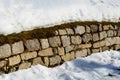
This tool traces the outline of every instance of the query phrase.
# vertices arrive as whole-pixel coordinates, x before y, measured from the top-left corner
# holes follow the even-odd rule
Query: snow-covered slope
[[[0,34],[4,34],[6,35],[15,32],[19,32],[27,30],[34,29],[36,25],[37,26],[45,26],[43,27],[50,25],[60,24],[65,22],[82,21],[119,21],[120,17],[120,0],[51,0],[53,1],[49,0],[0,0]]]
[[[112,51],[107,51],[95,54],[92,54],[92,55],[85,58],[82,58],[76,59],[72,61],[66,62],[62,65],[54,68],[48,68],[41,65],[33,66],[31,68],[24,70],[19,70],[19,71],[8,74],[5,74],[0,76],[0,80],[120,80],[120,52],[114,51],[110,50]]]

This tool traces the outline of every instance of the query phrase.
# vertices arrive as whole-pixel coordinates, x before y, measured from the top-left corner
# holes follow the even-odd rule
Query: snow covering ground
[[[32,66],[31,68],[17,71],[9,74],[5,74],[0,76],[0,80],[120,80],[120,52],[111,50],[110,51],[100,52],[102,53],[92,54],[92,55],[85,58],[79,58],[72,61],[65,62],[65,63],[60,66],[53,68],[48,68],[44,66],[40,65]]]
[[[120,0],[51,0],[53,1],[49,0],[0,0],[0,34],[8,35],[9,34],[16,32],[16,33],[27,30],[31,30],[35,28],[35,26],[39,26],[48,27],[49,25],[62,24],[60,23],[79,21],[112,21],[116,22],[120,21]]]

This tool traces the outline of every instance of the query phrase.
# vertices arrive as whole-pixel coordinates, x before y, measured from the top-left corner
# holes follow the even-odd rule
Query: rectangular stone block
[[[0,62],[0,68],[1,68],[7,65],[7,61],[3,60],[1,61]]]
[[[102,31],[101,33],[100,31],[100,40],[101,40],[107,37],[107,35],[106,31]]]
[[[92,35],[87,33],[85,34],[84,34],[82,38],[84,43],[87,43],[92,40]]]
[[[60,35],[66,35],[67,33],[65,29],[60,29],[58,30],[59,34]]]
[[[93,32],[97,32],[99,28],[97,25],[90,25],[92,33]]]
[[[23,60],[27,60],[37,57],[37,52],[33,51],[35,52],[28,52],[21,54],[21,59]]]
[[[11,57],[9,59],[9,66],[13,66],[20,63],[21,61],[21,59],[19,55]]]
[[[89,48],[93,45],[90,43],[86,44],[80,44],[79,47],[80,49]]]
[[[83,57],[87,56],[87,49],[81,49],[83,50],[76,51],[76,58]]]
[[[107,38],[105,40],[106,46],[110,46],[115,44],[116,42],[116,38],[112,37]]]
[[[40,41],[42,49],[45,49],[49,47],[48,39],[40,39]]]
[[[73,35],[74,33],[73,29],[69,28],[66,29],[68,35]]]
[[[58,47],[58,54],[60,55],[64,55],[65,53],[64,48],[62,47]]]
[[[86,32],[89,33],[90,33],[91,30],[89,26],[86,26]]]
[[[55,65],[60,64],[61,61],[61,57],[57,55],[55,56],[50,58],[50,66],[54,66]]]
[[[1,46],[0,47],[0,58],[3,58],[11,56],[11,46],[9,44],[5,44]]]
[[[71,36],[71,40],[72,44],[80,44],[82,41],[81,37],[79,36]]]
[[[92,49],[92,53],[96,53],[100,52],[100,49]]]
[[[99,48],[100,47],[105,46],[105,40],[101,40],[103,41],[100,41],[93,43],[93,47],[95,48]]]
[[[38,40],[39,39],[31,39],[33,40],[29,40],[25,41],[25,45],[29,52],[30,51],[40,50],[40,44]]]
[[[52,49],[53,48],[47,48],[49,49],[42,50],[38,52],[38,55],[41,56],[53,56],[54,55]]]
[[[98,33],[94,33],[93,36],[93,41],[98,41],[99,40],[99,36]]]
[[[73,50],[74,50],[75,46],[74,45],[70,45],[70,46],[65,47],[65,52],[67,53]]]
[[[69,61],[75,59],[75,53],[73,52],[69,53],[68,53],[62,56],[61,57],[63,61]]]
[[[49,43],[51,47],[56,47],[61,46],[61,44],[60,37],[58,36],[53,37],[49,38]]]
[[[12,52],[13,56],[15,54],[23,53],[24,51],[24,49],[23,42],[21,41],[17,42],[16,41],[13,45],[12,43]]]
[[[43,62],[41,57],[38,57],[33,59],[33,64],[31,65],[37,65],[38,64],[45,65],[44,62]]]
[[[49,66],[50,62],[49,58],[48,57],[44,57],[44,62],[45,66]]]
[[[68,36],[61,36],[61,40],[62,40],[63,47],[69,46],[70,44],[70,37]]]
[[[85,33],[85,27],[83,26],[77,26],[75,29],[75,33],[77,34],[81,34],[80,35]]]
[[[24,62],[19,65],[19,70],[24,69],[30,68],[31,64],[30,62]]]
[[[108,38],[109,37],[110,37],[114,35],[114,34],[113,30],[111,30],[107,31]]]

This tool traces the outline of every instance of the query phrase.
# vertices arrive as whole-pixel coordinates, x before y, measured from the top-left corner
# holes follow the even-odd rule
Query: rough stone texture
[[[102,51],[109,50],[109,47],[105,46],[103,48],[102,46]]]
[[[114,29],[115,28],[111,25],[104,25],[103,27],[103,31],[104,30]]]
[[[24,49],[23,42],[21,41],[17,42],[16,41],[13,45],[12,43],[12,54],[15,55],[13,54],[18,54],[24,52]]]
[[[62,56],[61,55],[62,60],[67,61],[75,59],[75,53],[73,52],[69,53],[68,53]]]
[[[38,54],[40,56],[53,56],[54,55],[52,49],[53,48],[47,48],[47,49],[39,51]]]
[[[66,35],[67,33],[65,29],[60,29],[58,30],[59,34],[60,35]]]
[[[28,52],[21,54],[21,59],[23,60],[27,60],[37,57],[37,52],[33,51],[35,52]]]
[[[115,41],[115,44],[120,44],[120,37],[114,37]]]
[[[90,31],[91,31],[89,26],[86,26],[86,32],[90,33]]]
[[[33,51],[41,49],[40,48],[40,44],[38,40],[39,39],[31,39],[33,40],[29,40],[25,41],[25,45],[28,50],[29,51]]]
[[[102,25],[100,23],[99,27],[99,31],[102,31]]]
[[[93,32],[97,32],[98,30],[98,26],[96,25],[92,25],[90,26],[91,28],[92,33]]]
[[[22,69],[26,69],[30,67],[31,65],[31,63],[29,62],[23,62],[25,63],[21,63],[19,66],[19,70]]]
[[[120,50],[120,45],[115,45],[115,50]]]
[[[54,34],[58,36],[59,34],[57,30],[53,33],[56,33]]]
[[[98,49],[92,49],[92,53],[97,53],[101,50]]]
[[[107,31],[108,38],[109,37],[110,37],[114,35],[113,30],[111,30]]]
[[[57,55],[58,56],[51,57],[50,60],[50,66],[53,66],[57,64],[60,64],[61,60],[61,57]]]
[[[107,37],[107,35],[106,31],[102,31],[101,33],[100,31],[100,40],[101,40]]]
[[[89,48],[93,45],[90,43],[86,44],[80,44],[79,47],[80,49]]]
[[[105,41],[106,46],[110,46],[116,43],[116,38],[112,37],[108,38],[106,38]]]
[[[61,44],[60,37],[58,36],[53,37],[49,38],[49,43],[51,47],[56,47],[61,46]]]
[[[71,28],[67,28],[66,30],[68,35],[70,35],[74,34],[74,32]]]
[[[93,47],[96,48],[100,47],[105,46],[105,40],[104,40],[97,42],[93,43]]]
[[[117,31],[112,32],[114,33],[114,36],[117,36]]]
[[[90,42],[88,41],[92,40],[92,35],[87,33],[85,34],[84,34],[82,38],[85,43]]]
[[[54,55],[58,54],[58,49],[56,48],[52,48]]]
[[[11,56],[11,48],[9,44],[5,44],[1,46],[0,47],[0,58],[3,58]]]
[[[45,49],[49,47],[48,39],[40,39],[40,41],[42,49]]]
[[[88,55],[92,54],[91,53],[90,49],[87,49]]]
[[[77,26],[75,29],[75,33],[77,34],[81,34],[80,35],[84,33],[85,33],[85,27],[83,26]]]
[[[60,55],[64,55],[65,53],[64,48],[62,47],[58,47],[58,54]]]
[[[93,41],[98,41],[99,39],[98,33],[94,33],[93,36]]]
[[[80,44],[82,41],[81,37],[79,36],[71,36],[71,40],[72,44]]]
[[[0,61],[0,68],[1,68],[7,65],[7,61],[3,60],[4,61]]]
[[[84,57],[87,56],[87,49],[83,49],[83,50],[76,51],[76,58],[80,57]]]
[[[70,44],[70,37],[68,36],[61,36],[61,40],[62,40],[63,47],[69,46]]]
[[[74,45],[70,45],[70,46],[65,47],[65,52],[67,53],[73,50],[74,50],[75,46]]]
[[[50,64],[49,59],[48,57],[44,57],[44,62],[45,66],[49,66],[49,62]]]
[[[16,56],[10,57],[9,60],[9,66],[12,66],[20,63],[21,61],[20,56],[18,55]]]
[[[39,64],[44,65],[43,61],[42,61],[41,57],[36,57],[38,58],[33,59],[33,64],[31,65],[35,65]]]

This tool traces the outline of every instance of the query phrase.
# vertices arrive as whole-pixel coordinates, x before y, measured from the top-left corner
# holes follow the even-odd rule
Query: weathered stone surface
[[[50,66],[53,66],[57,64],[60,64],[61,60],[61,57],[57,55],[58,56],[51,57],[50,60]]]
[[[83,50],[76,51],[76,58],[83,57],[87,56],[87,49],[83,49]]]
[[[16,56],[10,57],[9,60],[9,66],[12,66],[20,63],[21,61],[20,56],[18,55]]]
[[[88,55],[92,54],[91,53],[90,49],[87,49]]]
[[[47,48],[47,49],[39,51],[38,54],[40,56],[53,56],[54,55],[52,49],[53,48]]]
[[[114,37],[115,41],[115,44],[120,44],[120,37]]]
[[[87,33],[85,34],[84,34],[82,38],[85,43],[90,42],[88,41],[92,40],[92,35]]]
[[[114,33],[114,36],[117,36],[117,31],[112,32]]]
[[[21,63],[19,66],[19,70],[22,69],[26,69],[30,67],[31,65],[31,63],[29,62],[23,62],[25,63]]]
[[[100,40],[101,40],[107,37],[107,35],[106,31],[102,31],[101,33],[100,31]]]
[[[28,50],[29,51],[33,51],[41,49],[40,48],[40,44],[38,40],[39,39],[31,39],[33,40],[29,40],[25,41],[25,45]]]
[[[3,60],[4,61],[0,61],[0,68],[1,68],[7,65],[7,61]]]
[[[12,43],[12,54],[15,55],[13,54],[18,54],[24,52],[24,49],[23,42],[21,41],[17,42],[16,41],[13,45]]]
[[[40,41],[42,49],[45,49],[49,47],[48,39],[40,39]]]
[[[110,37],[114,35],[113,30],[111,30],[107,31],[108,38],[109,37]]]
[[[65,52],[67,53],[73,50],[74,50],[75,46],[74,45],[70,45],[70,46],[65,47]]]
[[[98,41],[99,39],[98,33],[94,33],[93,36],[93,41]]]
[[[91,31],[89,26],[86,26],[86,32],[90,33],[90,31]]]
[[[3,58],[11,56],[11,48],[9,44],[5,44],[1,46],[0,47],[0,58]]]
[[[103,48],[102,46],[102,51],[109,50],[109,47],[105,46]]]
[[[85,33],[85,27],[83,26],[77,26],[75,29],[75,33],[77,34],[81,34],[80,35],[84,33]]]
[[[115,45],[115,50],[120,50],[120,45]]]
[[[65,53],[64,48],[62,47],[58,47],[58,54],[60,55],[64,55]]]
[[[93,32],[97,32],[98,30],[98,26],[96,25],[92,25],[90,26],[91,28],[92,33]]]
[[[103,31],[104,30],[114,29],[115,28],[111,25],[104,25],[103,27]]]
[[[100,23],[99,27],[99,31],[102,31],[102,25]]]
[[[74,34],[74,32],[71,28],[67,28],[66,30],[68,35],[70,35]]]
[[[60,37],[58,36],[53,37],[49,38],[49,43],[51,47],[57,47],[61,45]]]
[[[98,49],[92,49],[92,53],[97,53],[101,51]]]
[[[37,52],[33,51],[35,52],[28,52],[21,54],[21,59],[24,60],[28,60],[36,57],[37,56]]]
[[[72,44],[80,44],[82,41],[80,36],[71,36],[71,40]]]
[[[67,61],[75,59],[75,53],[73,52],[69,53],[68,53],[62,56],[61,55],[62,60]]]
[[[100,47],[105,46],[105,40],[104,40],[97,42],[93,43],[93,47],[96,48]]]
[[[44,57],[44,62],[45,66],[49,66],[49,64],[50,62],[48,57]]]
[[[116,43],[116,38],[112,37],[108,38],[105,39],[106,46],[110,46]]]
[[[86,44],[80,44],[79,47],[80,49],[89,48],[93,45],[90,43]]]
[[[41,57],[36,57],[38,58],[33,59],[33,65],[35,65],[39,64],[44,65],[43,61],[42,61]]]
[[[60,35],[66,35],[67,33],[65,29],[60,29],[58,30],[59,34]]]
[[[69,46],[70,44],[70,37],[68,36],[61,36],[61,40],[62,40],[63,47]]]
[[[56,48],[52,48],[54,55],[57,54],[58,54],[58,49]]]
[[[55,35],[59,35],[58,31],[57,30],[53,33],[55,33]]]

